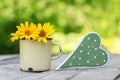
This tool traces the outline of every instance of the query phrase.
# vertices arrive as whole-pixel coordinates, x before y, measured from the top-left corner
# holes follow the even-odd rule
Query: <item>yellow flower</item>
[[[43,28],[41,24],[38,24],[37,28],[38,26],[39,36],[37,40],[38,41],[44,41],[42,42],[46,43],[48,38],[50,38],[50,36],[54,31],[52,24],[51,26],[50,23],[45,23],[43,26]]]
[[[46,43],[49,38],[50,40],[50,36],[54,31],[52,24],[51,26],[50,23],[45,23],[43,26],[39,23],[37,26],[37,28],[35,24],[31,23],[30,24],[27,22],[24,23],[26,24],[21,23],[20,26],[17,26],[17,31],[16,32],[11,34],[12,37],[11,38],[12,42],[13,41],[20,39],[31,40],[41,41],[45,43]]]
[[[16,33],[13,33],[10,35],[14,36],[10,39],[13,41],[19,39],[17,38],[21,39],[24,39],[29,40],[38,38],[37,37],[39,32],[38,31],[35,24],[31,23],[30,26],[28,22],[25,22],[25,26],[22,22],[19,27],[18,25],[17,28],[18,29]]]
[[[20,34],[18,34],[18,32],[10,34],[13,36],[11,39],[14,43],[15,40],[18,40],[20,36]]]

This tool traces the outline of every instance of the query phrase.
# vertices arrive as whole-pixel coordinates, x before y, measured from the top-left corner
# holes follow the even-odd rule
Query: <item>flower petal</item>
[[[44,37],[42,37],[42,41],[45,43],[47,43],[47,39]]]
[[[42,28],[42,26],[39,22],[38,27],[38,29],[41,30]]]

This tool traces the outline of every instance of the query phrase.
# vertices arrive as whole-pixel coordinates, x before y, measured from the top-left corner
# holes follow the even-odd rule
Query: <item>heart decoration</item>
[[[91,67],[95,67],[104,65],[108,60],[108,58],[107,51],[106,51],[102,48],[100,46],[100,38],[98,34],[94,32],[90,32],[92,33],[87,34],[78,45],[68,57],[63,63],[56,68],[57,69],[61,68],[76,67],[84,66]]]

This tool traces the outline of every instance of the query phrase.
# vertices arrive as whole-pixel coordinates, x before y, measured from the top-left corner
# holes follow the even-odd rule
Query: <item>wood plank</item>
[[[54,69],[61,63],[63,62],[68,55],[63,54],[61,58],[57,60],[53,60],[51,63],[51,69],[52,70],[39,73],[27,72],[20,71],[19,66],[19,55],[17,54],[15,55],[1,55],[0,58],[0,80],[113,80],[120,72],[119,67],[120,69],[120,55],[114,54],[110,54],[109,62],[105,65],[103,67],[91,68],[82,68],[84,67],[78,68],[67,68],[69,69],[55,71]]]

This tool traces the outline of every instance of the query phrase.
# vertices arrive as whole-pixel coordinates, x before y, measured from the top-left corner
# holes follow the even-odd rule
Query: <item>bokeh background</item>
[[[0,54],[6,54],[19,53],[19,41],[15,41],[14,43],[10,41],[10,35],[11,33],[16,31],[16,25],[20,25],[18,24],[23,23],[26,21],[37,23],[42,23],[49,22],[54,25],[55,31],[55,33],[51,36],[55,39],[52,41],[56,41],[60,43],[63,49],[63,53],[70,53],[75,47],[82,37],[89,32],[97,32],[99,33],[101,37],[102,43],[106,49],[113,53],[120,53],[120,5],[120,0],[0,0]]]

